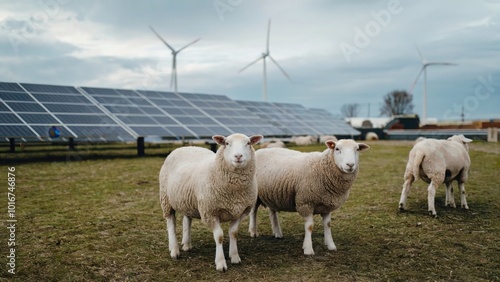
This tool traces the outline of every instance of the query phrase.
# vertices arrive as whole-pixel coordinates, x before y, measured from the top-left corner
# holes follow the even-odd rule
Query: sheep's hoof
[[[241,262],[241,258],[237,255],[238,256],[231,257],[231,263],[234,264],[240,264]]]
[[[401,204],[400,202],[399,207],[400,212],[404,212],[405,210],[404,204],[402,202]]]
[[[463,210],[464,209],[468,209],[467,210],[470,208],[466,205],[462,205]]]
[[[182,250],[184,251],[188,251],[192,249],[192,245],[190,244],[185,244],[184,246],[183,244]]]
[[[224,263],[216,264],[216,269],[217,271],[221,271],[223,272],[227,271],[227,266],[225,262]]]
[[[304,248],[304,255],[312,256],[316,254],[315,253],[314,250],[310,249],[312,250],[305,250]]]
[[[171,251],[170,253],[170,257],[172,257],[174,259],[178,259],[181,255],[178,249],[175,251]]]

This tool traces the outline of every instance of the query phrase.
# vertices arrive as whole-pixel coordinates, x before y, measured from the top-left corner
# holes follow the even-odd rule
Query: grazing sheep
[[[292,142],[296,143],[296,145],[303,146],[307,145],[311,145],[315,143],[315,138],[309,135],[305,136],[299,136],[292,138]]]
[[[378,137],[377,133],[373,132],[367,132],[365,138],[365,140],[373,140],[371,141],[379,140],[379,135]]]
[[[286,148],[285,144],[283,144],[285,143],[279,140],[278,140],[274,142],[272,142],[266,147],[269,148]]]
[[[359,151],[367,150],[369,146],[362,143],[357,143],[353,140],[342,140],[336,141],[330,140],[325,143],[327,147],[326,151],[304,153],[292,150],[279,148],[265,149],[256,151],[257,173],[257,178],[259,194],[258,200],[250,214],[249,232],[251,237],[257,237],[256,216],[259,205],[268,206],[273,233],[277,239],[283,237],[276,212],[280,211],[297,212],[305,219],[305,236],[303,245],[304,255],[314,255],[311,236],[313,228],[313,214],[319,214],[323,217],[324,241],[329,250],[336,250],[331,233],[330,224],[332,211],[339,208],[347,199],[351,187],[358,173],[358,165]]]
[[[445,205],[448,206],[456,207],[453,194],[452,181],[457,180],[461,193],[461,204],[462,208],[469,209],[466,201],[465,184],[467,180],[470,166],[470,158],[468,152],[468,143],[473,141],[461,135],[455,135],[445,140],[425,139],[415,144],[410,153],[404,176],[404,182],[399,205],[401,211],[406,210],[406,200],[412,183],[419,178],[429,184],[428,189],[428,212],[437,218],[437,214],[435,208],[435,197],[436,189],[444,182],[446,186],[446,196]]]
[[[338,141],[338,140],[335,136],[331,135],[321,135],[319,141],[320,143],[324,143],[329,140]]]
[[[263,148],[271,148],[276,147],[285,148],[285,144],[280,140],[278,139],[272,139],[272,140],[262,143],[260,146],[261,150]]]
[[[223,231],[219,223],[230,221],[229,234],[230,241],[229,250],[229,256],[233,264],[240,263],[241,259],[238,254],[236,238],[241,217],[247,215],[257,200],[257,185],[255,173],[255,152],[252,146],[262,139],[261,135],[248,137],[242,134],[233,134],[227,137],[216,135],[212,137],[215,142],[221,146],[216,153],[202,147],[184,147],[174,150],[166,159],[160,171],[160,201],[167,227],[170,254],[172,258],[178,258],[180,254],[175,232],[175,213],[180,212],[184,214],[183,223],[182,250],[187,251],[191,249],[191,224],[192,218],[201,218],[202,222],[212,229],[216,246],[215,264],[217,270],[223,271],[227,270],[222,244],[223,240]]]

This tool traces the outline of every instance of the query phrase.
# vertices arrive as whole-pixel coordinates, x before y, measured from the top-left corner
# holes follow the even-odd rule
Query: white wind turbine
[[[457,64],[446,62],[428,62],[423,56],[417,45],[415,45],[416,48],[419,54],[422,64],[422,66],[416,78],[410,88],[409,93],[410,94],[412,94],[412,92],[422,72],[424,73],[424,81],[423,102],[423,114],[422,119],[424,124],[426,123],[427,117],[427,68],[428,66],[437,65],[447,65],[445,66],[457,65]]]
[[[173,57],[172,64],[171,78],[171,82],[170,87],[174,86],[174,89],[175,93],[178,93],[177,75],[176,60],[177,54],[188,47],[189,46],[195,43],[201,39],[202,38],[199,38],[181,48],[177,50],[176,50],[171,46],[156,32],[154,28],[150,25],[149,27],[158,38],[170,49]]]
[[[270,36],[270,30],[271,20],[269,19],[268,25],[267,40],[266,47],[266,51],[261,54],[261,56],[254,61],[242,68],[238,73],[240,73],[252,65],[256,63],[260,60],[262,59],[263,61],[263,100],[267,102],[268,99],[267,94],[267,83],[266,62],[266,58],[268,57],[280,70],[289,80],[291,80],[289,76],[285,71],[270,54],[269,48]]]

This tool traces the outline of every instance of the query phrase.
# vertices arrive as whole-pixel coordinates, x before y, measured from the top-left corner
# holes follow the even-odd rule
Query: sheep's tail
[[[415,179],[419,179],[420,169],[421,163],[422,163],[425,156],[424,152],[420,150],[417,150],[413,156],[413,160],[411,170],[412,168],[412,173]]]

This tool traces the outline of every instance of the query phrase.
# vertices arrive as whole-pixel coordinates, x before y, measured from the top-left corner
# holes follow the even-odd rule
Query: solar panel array
[[[299,104],[283,103],[275,103],[248,101],[236,101],[241,105],[250,111],[256,113],[260,118],[282,130],[285,135],[316,135],[329,134],[350,136],[359,135],[359,132],[348,125],[344,121],[334,118],[328,111],[320,109],[308,109]]]
[[[77,138],[95,140],[134,140],[139,137],[155,136],[172,139],[193,138],[209,138],[215,134],[227,135],[236,132],[247,134],[261,134],[267,136],[284,136],[310,134],[328,134],[355,135],[360,134],[343,122],[333,120],[327,111],[320,112],[311,110],[297,104],[235,101],[222,95],[176,93],[156,91],[117,89],[88,87],[80,87],[0,82],[0,137],[50,140],[47,129],[57,125],[63,138]]]

